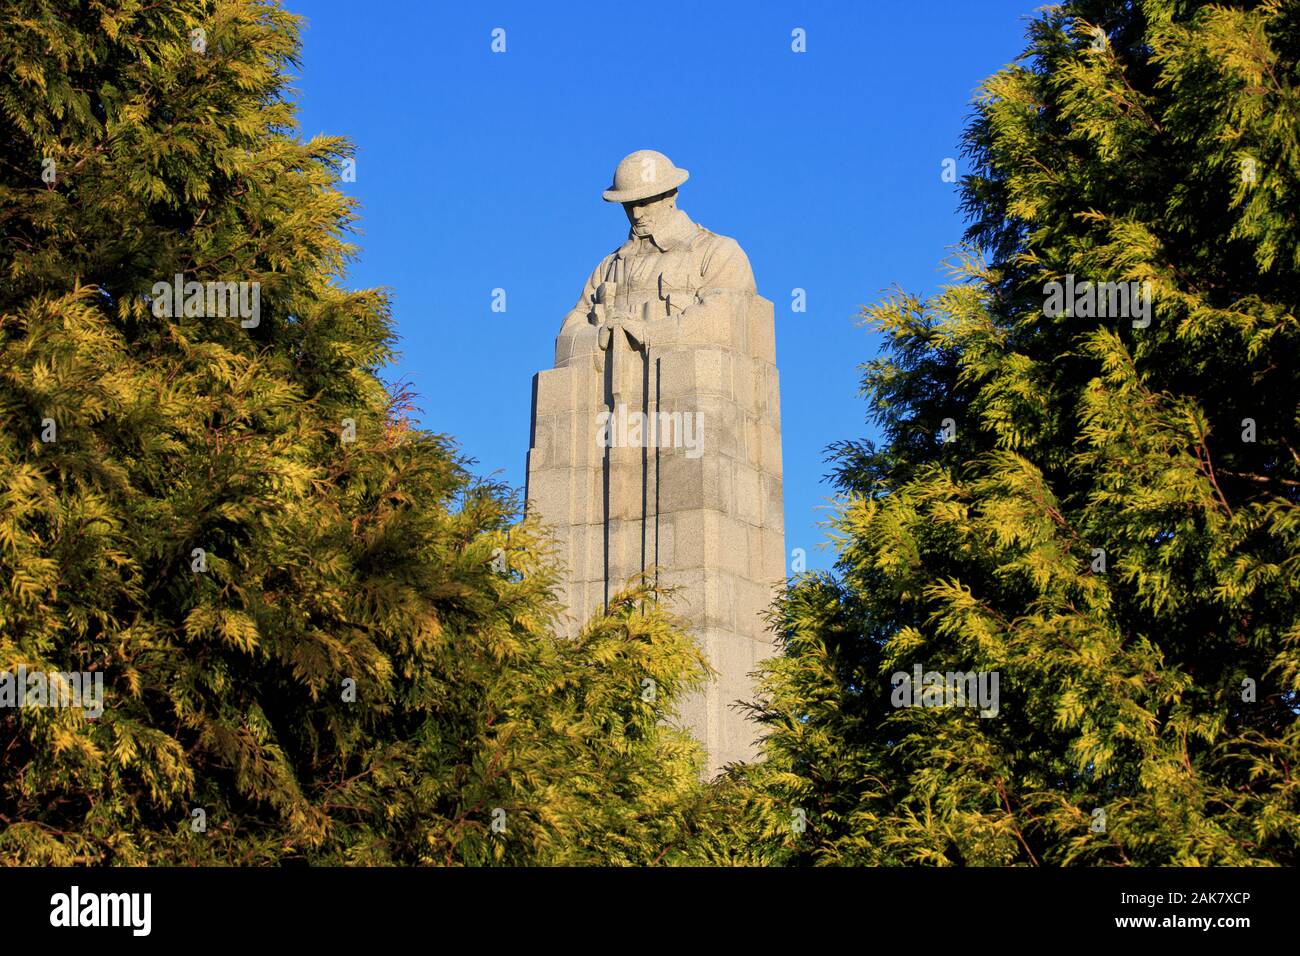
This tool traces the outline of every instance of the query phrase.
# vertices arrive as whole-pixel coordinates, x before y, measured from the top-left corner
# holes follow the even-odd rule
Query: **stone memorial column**
[[[555,531],[568,570],[563,593],[572,634],[634,576],[643,573],[678,590],[671,609],[685,620],[718,675],[705,690],[683,702],[679,716],[707,748],[710,773],[733,761],[753,758],[758,729],[731,705],[754,697],[751,672],[776,649],[761,616],[785,578],[779,398],[772,303],[757,294],[748,259],[735,241],[700,227],[676,207],[677,188],[688,176],[660,152],[635,151],[619,164],[605,200],[623,203],[632,227],[627,241],[598,265],[557,337],[555,367],[535,375],[527,482],[528,507]]]

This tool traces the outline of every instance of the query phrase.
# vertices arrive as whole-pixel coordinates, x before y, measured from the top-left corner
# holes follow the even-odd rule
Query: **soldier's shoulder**
[[[701,225],[697,224],[698,231],[693,243],[696,248],[707,253],[709,258],[724,261],[738,257],[747,258],[738,241],[731,237],[714,232]]]
[[[599,274],[603,275],[608,269],[612,261],[622,253],[627,243],[625,243],[613,251],[603,256],[593,271],[593,274]]]
[[[731,237],[717,233],[696,222],[696,230],[695,242],[705,243],[718,249],[729,248],[740,250],[739,242]]]

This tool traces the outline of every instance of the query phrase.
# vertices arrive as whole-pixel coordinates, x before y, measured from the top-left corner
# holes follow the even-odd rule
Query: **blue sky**
[[[347,277],[351,287],[386,286],[392,293],[402,356],[389,377],[407,379],[419,395],[424,426],[454,437],[477,471],[523,487],[533,373],[552,364],[555,333],[596,263],[627,237],[623,211],[599,198],[619,158],[638,148],[658,149],[691,172],[678,204],[699,223],[738,240],[750,256],[760,293],[774,301],[781,387],[787,551],[802,546],[810,568],[829,566],[834,556],[820,547],[831,487],[823,481],[827,444],[871,434],[858,391],[861,363],[877,354],[878,338],[859,325],[859,309],[897,286],[927,295],[945,280],[940,264],[963,231],[954,185],[940,178],[945,157],[965,173],[958,142],[977,84],[1018,55],[1034,0],[875,0],[871,2],[442,3],[338,0],[286,0],[286,7],[306,17],[299,91],[302,134],[344,134],[357,144],[357,179],[342,187],[361,201],[361,254]],[[491,311],[494,288],[506,289],[507,312]],[[806,289],[807,312],[791,312],[795,288]],[[794,29],[806,31],[806,53],[791,51]],[[490,50],[495,28],[505,30],[505,53]]]

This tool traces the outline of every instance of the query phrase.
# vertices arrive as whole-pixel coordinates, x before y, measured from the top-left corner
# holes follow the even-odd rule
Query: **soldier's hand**
[[[620,325],[626,333],[636,348],[643,348],[647,342],[647,323],[640,320],[629,317],[621,321]]]
[[[625,327],[632,319],[630,313],[623,311],[611,311],[606,312],[605,319],[600,329],[600,347],[604,349],[609,347],[613,334],[618,330]]]
[[[603,313],[597,339],[602,351],[608,349],[616,330],[620,328],[622,318],[629,317],[627,312],[616,312],[612,310],[607,310]]]

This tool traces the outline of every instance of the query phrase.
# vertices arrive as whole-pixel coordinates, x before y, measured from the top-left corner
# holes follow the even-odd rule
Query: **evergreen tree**
[[[11,863],[264,863],[290,858],[329,862],[650,862],[671,860],[700,794],[698,746],[665,724],[679,695],[704,678],[703,658],[646,587],[633,588],[575,641],[558,638],[550,549],[507,488],[474,479],[450,440],[414,427],[411,395],[379,378],[394,355],[394,325],[385,293],[342,288],[355,209],[335,185],[352,152],[342,138],[299,140],[286,84],[298,50],[298,20],[275,4],[243,0],[97,1],[14,0],[0,14],[0,559],[0,670],[102,674],[103,715],[72,707],[10,706],[0,710],[0,861]],[[225,314],[210,283],[242,283]]]
[[[1293,3],[1077,0],[1036,15],[1024,57],[983,84],[965,143],[973,166],[962,187],[971,227],[953,265],[958,280],[927,301],[901,291],[864,312],[886,340],[885,354],[864,367],[863,387],[882,440],[838,444],[832,456],[843,503],[833,523],[837,571],[800,580],[779,610],[786,655],[769,666],[757,712],[766,727],[766,765],[745,769],[749,810],[762,821],[756,851],[774,861],[827,864],[1297,864],[1300,853],[1300,349],[1300,8]],[[897,706],[895,673],[997,672],[1000,679],[997,717],[966,707]],[[1135,293],[1126,310],[1090,299],[1102,281]],[[1075,293],[1062,311],[1052,299],[1071,283]],[[794,809],[807,813],[806,833],[789,825]]]

